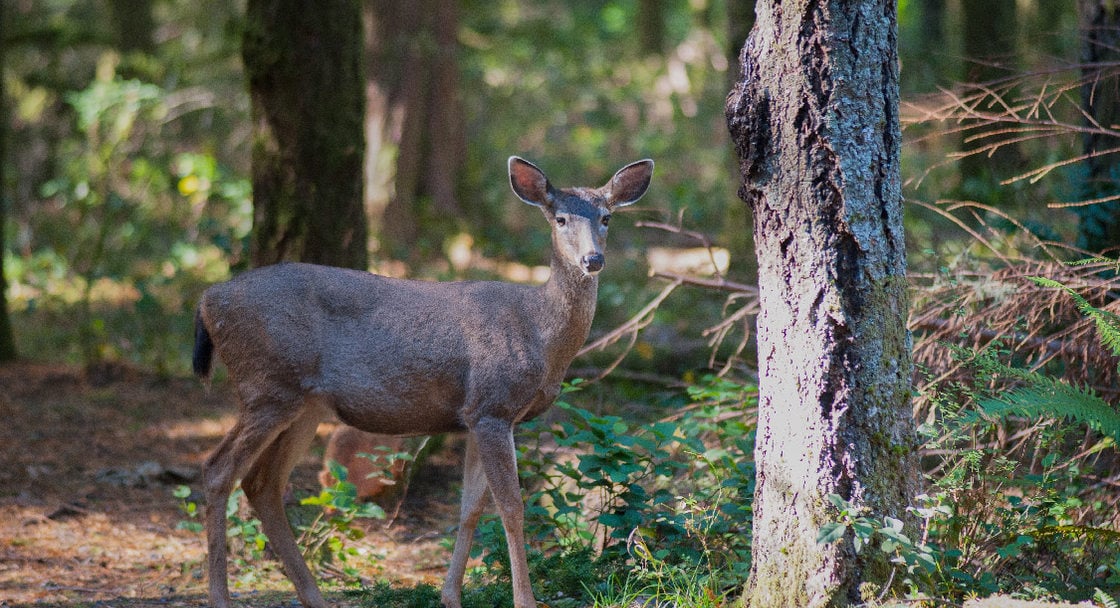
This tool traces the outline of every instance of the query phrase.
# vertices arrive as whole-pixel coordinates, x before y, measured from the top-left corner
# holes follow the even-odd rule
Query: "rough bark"
[[[368,265],[367,226],[362,196],[364,92],[362,48],[361,8],[358,0],[326,0],[311,7],[295,0],[248,0],[243,55],[252,101],[254,138],[252,168],[254,203],[252,262],[256,266],[291,260],[365,269]]]
[[[1082,88],[1081,105],[1088,122],[1107,127],[1120,124],[1120,76],[1113,66],[1120,61],[1120,4],[1113,0],[1078,0],[1081,35],[1081,60],[1083,75],[1086,83]],[[1084,178],[1081,195],[1084,200],[1092,200],[1116,195],[1120,189],[1117,185],[1116,154],[1097,155],[1102,150],[1115,147],[1116,139],[1097,132],[1086,132],[1083,136],[1083,152],[1091,156],[1084,163]],[[1096,205],[1073,208],[1080,216],[1078,246],[1093,252],[1109,251],[1114,254],[1120,245],[1120,202],[1114,201]]]
[[[432,235],[438,243],[439,226],[454,229],[446,220],[462,215],[458,191],[466,150],[465,131],[459,94],[458,39],[459,6],[455,0],[419,0],[403,3],[392,0],[366,0],[364,11],[367,33],[367,96],[369,103],[365,124],[369,149],[366,173],[370,186],[366,203],[371,213],[375,233],[380,236],[381,250],[396,258],[412,254],[425,216],[442,218]]]
[[[859,602],[859,584],[864,581],[886,583],[888,566],[874,550],[856,554],[849,538],[836,545],[818,545],[819,526],[835,519],[826,495],[835,493],[879,516],[903,517],[908,501],[918,488],[916,441],[909,405],[911,367],[899,166],[900,144],[896,6],[893,0],[775,0],[758,4],[756,25],[742,51],[740,78],[728,99],[727,117],[744,181],[739,194],[752,208],[762,311],[758,319],[758,354],[760,369],[759,424],[757,433],[752,572],[744,593],[745,604],[759,608],[841,606]]]

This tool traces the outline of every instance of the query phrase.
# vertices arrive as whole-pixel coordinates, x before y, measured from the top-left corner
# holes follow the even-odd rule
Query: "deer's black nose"
[[[591,254],[583,256],[581,260],[584,270],[589,273],[599,272],[603,267],[605,263],[604,255],[600,253]]]

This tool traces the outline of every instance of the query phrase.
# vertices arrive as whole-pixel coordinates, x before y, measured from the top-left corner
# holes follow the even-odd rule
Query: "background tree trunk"
[[[1017,48],[1016,27],[1018,16],[1015,0],[985,0],[981,2],[967,0],[960,3],[959,26],[962,32],[963,71],[959,76],[962,82],[971,84],[990,83],[1017,73],[1016,52]],[[975,154],[961,158],[959,162],[960,178],[958,197],[998,205],[1003,204],[1021,207],[1013,189],[999,187],[999,176],[1015,174],[1022,161],[1017,145],[1009,144],[1001,147],[992,154]],[[962,151],[982,145],[963,141],[973,132],[961,133],[960,147]],[[1014,98],[1013,92],[1007,95]]]
[[[151,53],[155,50],[154,35],[156,28],[152,13],[151,0],[110,0],[109,4],[117,36],[117,47],[125,53],[134,52]]]
[[[1120,4],[1112,0],[1079,0],[1082,71],[1087,83],[1082,87],[1081,105],[1086,117],[1106,128],[1120,123],[1120,76],[1115,69],[1106,66],[1120,61]],[[1078,229],[1078,246],[1093,252],[1111,249],[1114,254],[1120,245],[1120,200],[1090,206],[1073,208],[1080,218]],[[1080,195],[1083,200],[1092,200],[1117,195],[1120,172],[1116,168],[1116,154],[1106,154],[1088,158],[1084,164],[1085,175]],[[1115,138],[1096,133],[1086,133],[1083,137],[1083,150],[1087,155],[1116,146]]]
[[[911,367],[901,200],[896,4],[890,0],[786,0],[758,4],[756,25],[742,53],[740,79],[728,99],[727,117],[744,181],[739,194],[753,209],[762,311],[758,319],[758,353],[760,369],[759,422],[756,447],[757,487],[754,510],[752,574],[745,593],[747,604],[756,608],[838,606],[859,602],[858,586],[863,580],[886,582],[889,566],[876,550],[855,554],[849,538],[838,544],[820,545],[815,541],[821,524],[835,520],[826,495],[835,493],[878,516],[903,517],[906,505],[918,488],[917,445],[909,404]]]
[[[368,267],[367,226],[362,197],[364,86],[362,75],[362,29],[360,0],[325,0],[312,8],[294,0],[249,0],[242,53],[251,93],[254,135],[252,176],[254,203],[252,261],[255,266],[293,260],[364,269]]]
[[[660,0],[639,0],[639,5],[637,13],[637,29],[642,52],[646,55],[662,55],[665,50],[666,37],[663,4]]]
[[[755,0],[730,1],[727,6],[728,16],[728,64],[732,66],[741,53],[742,47],[755,23]],[[728,70],[729,87],[734,87],[737,77],[733,70]]]
[[[457,0],[419,0],[403,3],[392,0],[366,0],[364,11],[367,30],[367,95],[369,102],[366,124],[368,152],[366,175],[370,183],[367,203],[382,252],[397,258],[415,255],[415,246],[421,239],[438,248],[443,232],[420,234],[419,227],[428,216],[442,218],[437,224],[449,233],[458,228],[447,223],[462,215],[458,192],[466,153],[465,129],[459,93],[458,39],[459,9]]]
[[[8,217],[9,188],[4,169],[7,165],[6,158],[9,128],[9,117],[6,93],[4,83],[0,78],[0,362],[8,362],[17,359],[17,353],[14,342],[7,302],[7,280],[3,268],[6,255],[6,228]],[[6,41],[6,3],[0,5],[0,66],[6,65],[4,61]]]

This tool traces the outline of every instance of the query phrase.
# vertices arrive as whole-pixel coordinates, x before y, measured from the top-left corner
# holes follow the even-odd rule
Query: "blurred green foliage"
[[[30,358],[92,363],[104,359],[124,359],[172,373],[185,372],[193,304],[201,287],[246,266],[245,241],[253,219],[248,175],[249,107],[239,56],[244,6],[213,0],[184,4],[158,0],[137,1],[131,9],[151,14],[150,40],[130,40],[108,0],[47,1],[11,5],[3,79],[11,107],[4,191],[11,201],[7,261],[20,350]],[[644,253],[650,246],[697,246],[678,236],[633,226],[635,219],[681,221],[731,251],[730,277],[749,284],[754,277],[748,212],[736,195],[738,180],[723,117],[723,102],[736,72],[737,25],[727,0],[675,0],[658,5],[659,28],[638,27],[650,5],[639,0],[521,2],[462,0],[459,13],[460,92],[467,133],[463,224],[477,256],[532,265],[547,263],[548,236],[531,207],[516,204],[508,190],[504,159],[514,152],[540,163],[557,185],[594,184],[630,160],[651,156],[658,162],[652,191],[614,227],[596,332],[605,331],[637,312],[661,286],[644,278],[648,268]],[[899,3],[902,84],[909,98],[948,86],[963,73],[961,15],[951,4],[910,0]],[[665,303],[633,367],[676,376],[707,364],[700,332],[719,320],[723,297],[683,288]],[[1045,68],[1077,53],[1075,13],[1044,2],[1020,2],[1015,23],[982,24],[1016,31],[1010,39],[1028,67]],[[940,132],[946,125],[908,123],[904,162],[910,197],[934,201],[957,186],[954,165],[942,161],[961,142]],[[1046,235],[1072,238],[1075,219],[1040,207],[1070,180],[1001,187],[1001,168],[995,166],[988,182],[978,185],[981,202],[1016,207],[1052,230]],[[975,251],[967,235],[938,215],[914,206],[907,219],[912,249],[950,256]],[[1068,137],[1042,141],[1028,152],[1038,164],[1068,154],[1077,143]],[[446,260],[409,272],[435,278],[493,276],[493,270],[450,270]],[[939,258],[912,256],[911,266],[922,271]],[[431,252],[449,251],[449,244],[419,244]],[[443,226],[429,234],[457,234]]]

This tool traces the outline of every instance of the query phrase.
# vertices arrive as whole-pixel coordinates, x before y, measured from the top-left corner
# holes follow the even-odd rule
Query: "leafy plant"
[[[231,554],[238,555],[256,560],[262,557],[268,540],[262,530],[262,523],[256,518],[242,518],[240,506],[244,492],[238,487],[231,493],[226,505],[227,529],[227,538]],[[192,492],[188,486],[180,485],[173,490],[173,496],[180,499],[180,509],[189,519],[178,522],[176,528],[198,533],[204,532],[204,526],[196,520],[202,515],[196,503],[190,499]]]
[[[196,521],[200,516],[198,505],[190,499],[192,492],[189,486],[183,485],[178,485],[172,492],[173,496],[180,500],[179,508],[182,513],[186,515],[188,519],[179,521],[176,526],[176,529],[186,530],[195,533],[200,533],[204,531],[204,526],[201,522]]]
[[[556,405],[568,416],[560,424],[527,423],[518,453],[524,484],[530,488],[526,502],[526,537],[542,553],[590,550],[609,560],[630,559],[634,568],[698,567],[709,573],[716,589],[742,580],[749,568],[750,510],[754,479],[750,455],[753,449],[753,425],[747,414],[753,406],[754,388],[714,378],[709,378],[691,393],[698,402],[674,418],[645,424],[632,424],[617,416],[596,414],[562,401]],[[505,567],[504,535],[497,519],[486,519],[479,525],[480,541],[475,548],[490,564]],[[648,539],[655,548],[646,561],[634,560],[630,547],[634,538]],[[567,396],[581,387],[577,381],[563,389]]]
[[[904,533],[903,521],[887,516],[880,518],[869,517],[864,508],[857,507],[835,494],[830,494],[826,497],[837,510],[837,520],[820,526],[816,542],[823,544],[835,543],[846,537],[849,530],[853,533],[852,540],[854,549],[857,554],[869,547],[875,546],[888,557],[890,562],[896,564],[903,573],[902,581],[913,596],[931,587],[930,582],[940,571],[946,558],[935,547],[921,540],[916,542]],[[883,585],[884,592],[889,591],[890,581]],[[942,509],[921,514],[945,513]]]
[[[367,518],[384,519],[385,513],[377,504],[359,502],[354,484],[348,482],[346,467],[331,461],[328,466],[337,483],[324,489],[318,495],[301,499],[301,505],[316,507],[315,514],[309,523],[297,526],[300,531],[297,541],[309,566],[333,572],[347,578],[357,578],[357,569],[349,565],[349,560],[358,555],[360,551],[347,543],[363,538],[365,533],[355,520]],[[237,487],[231,494],[226,506],[227,536],[231,555],[237,556],[236,565],[243,570],[250,571],[249,560],[258,560],[263,557],[267,541],[259,519],[241,517],[241,499],[244,495],[244,491]],[[204,526],[198,520],[201,515],[198,505],[190,499],[192,492],[188,486],[182,485],[173,489],[173,495],[180,500],[180,510],[188,517],[175,527],[197,533],[204,532]]]
[[[384,519],[386,515],[381,507],[373,503],[359,501],[356,486],[347,480],[348,472],[342,464],[332,461],[327,464],[331,473],[336,482],[331,486],[323,489],[320,494],[302,499],[300,504],[318,507],[318,512],[310,523],[300,527],[301,533],[297,541],[302,549],[305,560],[314,567],[327,568],[338,571],[350,578],[357,577],[358,573],[347,561],[358,554],[358,550],[346,542],[362,539],[365,535],[364,530],[355,523],[359,519]]]

